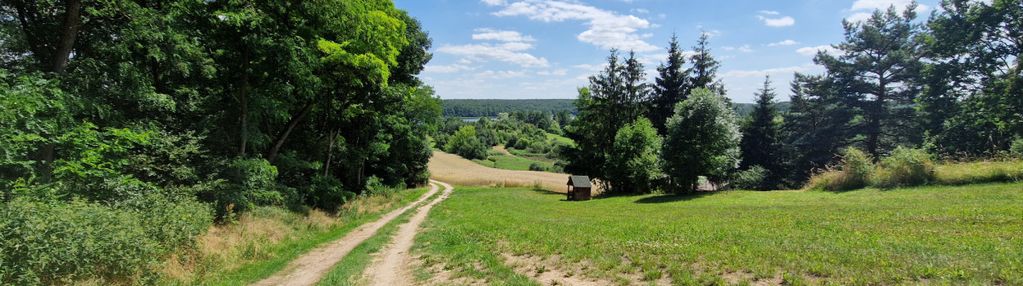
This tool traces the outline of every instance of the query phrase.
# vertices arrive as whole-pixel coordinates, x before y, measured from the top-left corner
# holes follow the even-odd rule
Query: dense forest
[[[0,284],[62,284],[89,277],[120,281],[127,277],[151,285],[152,269],[165,255],[187,244],[216,220],[227,222],[257,205],[305,209],[335,210],[352,198],[388,186],[401,187],[424,184],[429,176],[425,166],[431,155],[427,133],[436,127],[441,113],[439,98],[416,78],[430,58],[431,41],[418,22],[388,0],[271,1],[33,1],[11,0],[0,5],[0,217]]]
[[[496,117],[501,113],[527,112],[534,111],[549,113],[558,113],[564,111],[571,113],[576,113],[575,106],[572,99],[531,99],[513,100],[491,99],[446,99],[442,101],[443,111],[443,115],[447,117]]]

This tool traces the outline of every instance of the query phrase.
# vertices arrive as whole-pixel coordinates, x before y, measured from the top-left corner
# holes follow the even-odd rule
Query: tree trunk
[[[240,110],[240,139],[239,156],[244,157],[247,151],[248,127],[248,101],[249,85],[247,72],[243,71],[240,90],[239,92]]]
[[[299,114],[291,118],[284,131],[277,137],[273,146],[269,152],[268,151],[267,160],[273,162],[278,154],[281,148],[286,140],[297,125],[312,109],[312,103],[306,103],[301,110]]]
[[[332,157],[337,135],[337,131],[333,130],[329,132],[329,145],[328,149],[324,167],[323,176],[328,176],[332,161]]]
[[[65,19],[60,31],[61,35],[56,47],[56,50],[52,60],[52,65],[50,71],[56,73],[63,73],[67,66],[70,54],[72,51],[77,35],[80,29],[82,4],[81,0],[67,0],[65,3]]]

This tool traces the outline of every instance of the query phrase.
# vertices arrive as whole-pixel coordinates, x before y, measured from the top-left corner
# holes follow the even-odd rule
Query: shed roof
[[[590,179],[586,176],[580,176],[572,175],[572,177],[571,175],[567,184],[572,186],[576,188],[591,188],[591,184]]]

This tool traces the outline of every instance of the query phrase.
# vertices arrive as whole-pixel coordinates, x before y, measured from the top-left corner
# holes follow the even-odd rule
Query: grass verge
[[[236,224],[213,227],[207,234],[200,237],[198,245],[194,250],[178,254],[168,260],[162,273],[164,278],[160,284],[169,285],[244,285],[268,277],[284,268],[290,261],[324,243],[338,239],[359,226],[377,219],[385,213],[398,208],[415,200],[427,191],[424,187],[390,194],[363,197],[346,205],[336,218],[315,210],[305,215],[278,208],[266,207],[256,209],[243,215]]]
[[[456,271],[458,275],[483,279],[494,285],[535,285],[503,264],[500,254],[559,257],[557,267],[581,276],[629,284],[640,284],[667,277],[677,285],[706,284],[740,284],[767,281],[791,284],[881,285],[902,284],[1023,284],[1023,207],[1023,183],[956,186],[933,186],[884,190],[866,189],[839,193],[796,191],[760,192],[736,191],[683,196],[646,195],[614,197],[585,202],[566,202],[561,195],[524,189],[459,188],[446,202],[432,211],[424,232],[419,234],[415,251],[423,253],[427,266],[439,263]]]

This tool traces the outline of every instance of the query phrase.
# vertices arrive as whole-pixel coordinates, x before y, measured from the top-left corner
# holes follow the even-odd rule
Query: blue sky
[[[576,88],[588,85],[587,77],[599,71],[611,48],[634,50],[645,66],[651,79],[656,75],[655,68],[666,56],[665,47],[673,32],[678,34],[682,46],[690,50],[701,31],[709,33],[714,54],[722,64],[717,74],[724,80],[730,98],[737,102],[753,102],[753,94],[761,84],[765,75],[770,75],[781,101],[788,100],[788,87],[793,72],[820,73],[822,69],[812,64],[812,54],[842,40],[842,19],[861,20],[875,9],[894,5],[904,7],[911,0],[850,0],[846,1],[802,0],[769,1],[763,0],[697,1],[663,0],[396,0],[397,5],[421,21],[433,40],[434,57],[420,77],[444,99],[479,98],[518,99],[545,98],[576,98]],[[936,0],[919,1],[918,11],[924,19],[936,5]]]

